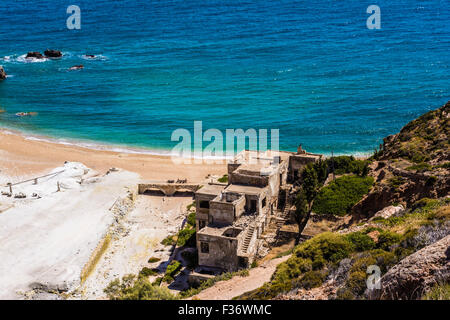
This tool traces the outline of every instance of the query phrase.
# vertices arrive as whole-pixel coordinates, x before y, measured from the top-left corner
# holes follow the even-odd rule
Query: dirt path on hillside
[[[291,255],[267,261],[260,266],[249,270],[249,276],[245,277],[236,276],[229,280],[225,281],[220,281],[213,286],[203,291],[191,298],[191,299],[210,300],[229,300],[246,292],[259,288],[266,282],[270,281],[271,276],[275,272],[277,265],[287,260]]]

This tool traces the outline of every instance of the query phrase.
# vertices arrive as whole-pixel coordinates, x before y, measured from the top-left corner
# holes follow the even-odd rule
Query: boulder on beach
[[[61,51],[57,50],[52,50],[48,49],[44,51],[44,55],[49,58],[58,58],[62,57],[62,55]]]
[[[28,52],[26,56],[27,59],[32,58],[38,59],[42,59],[45,57],[39,52]]]
[[[1,65],[0,67],[0,80],[2,80],[6,79],[7,74],[6,73],[3,67]]]
[[[75,65],[77,66],[73,66],[68,69],[70,70],[77,70],[82,69],[85,67],[82,65]]]

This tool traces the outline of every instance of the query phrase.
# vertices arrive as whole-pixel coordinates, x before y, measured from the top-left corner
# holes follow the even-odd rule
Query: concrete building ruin
[[[300,148],[297,153],[287,152],[279,152],[262,156],[258,152],[250,151],[243,151],[232,161],[228,163],[228,185],[220,184],[209,184],[204,186],[195,193],[197,241],[199,268],[232,271],[248,267],[254,260],[258,250],[260,237],[270,222],[282,213],[285,199],[280,194],[286,194],[286,189],[290,188],[289,182],[296,178],[298,170],[311,161],[317,161],[323,156],[307,153]]]

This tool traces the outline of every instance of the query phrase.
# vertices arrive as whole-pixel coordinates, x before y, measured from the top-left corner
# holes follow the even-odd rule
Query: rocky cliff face
[[[419,299],[429,290],[436,285],[450,282],[450,235],[439,241],[420,250],[404,259],[398,264],[389,270],[381,279],[381,290],[375,292],[372,298],[387,299]]]
[[[407,208],[422,197],[433,198],[445,197],[450,191],[450,144],[449,139],[450,117],[450,101],[440,108],[429,112],[407,124],[399,133],[385,138],[383,148],[373,156],[374,160],[371,166],[370,174],[376,179],[376,183],[372,191],[361,200],[352,210],[354,221],[370,217],[376,212],[392,204],[401,204]]]
[[[420,163],[425,162],[434,165],[450,160],[450,144],[448,136],[450,125],[450,101],[439,109],[431,111],[412,121],[402,128],[398,134],[389,136],[384,139],[384,143],[379,160],[405,159],[415,163]]]

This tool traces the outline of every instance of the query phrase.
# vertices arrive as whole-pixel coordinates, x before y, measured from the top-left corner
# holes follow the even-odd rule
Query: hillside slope
[[[270,281],[259,288],[243,294],[238,298],[247,299],[369,299],[419,299],[426,296],[431,291],[436,289],[440,292],[449,288],[450,274],[441,270],[447,270],[450,250],[448,243],[450,232],[450,177],[449,164],[450,148],[448,136],[450,102],[436,110],[431,111],[409,123],[397,134],[385,138],[383,147],[372,156],[369,174],[375,181],[373,188],[351,210],[352,219],[348,225],[338,231],[319,234],[311,239],[298,245],[289,259],[278,266]],[[383,289],[369,290],[366,283],[369,266],[376,266],[384,276],[381,285],[389,284],[389,294],[384,293]],[[415,266],[415,273],[406,273],[405,268],[411,268],[411,260]],[[439,252],[436,259],[430,259],[436,254],[435,243],[439,242]],[[422,273],[426,279],[426,285],[422,285],[425,280],[420,277]],[[383,215],[378,212],[383,209]],[[405,274],[413,275],[408,278]]]

